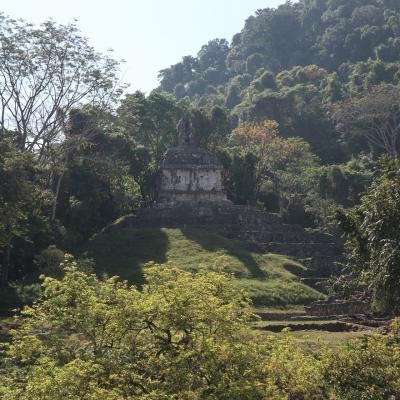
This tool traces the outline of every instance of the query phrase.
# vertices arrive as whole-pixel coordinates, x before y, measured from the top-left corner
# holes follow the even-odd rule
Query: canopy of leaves
[[[335,126],[327,112],[327,105],[340,101],[372,86],[382,83],[397,84],[400,78],[399,8],[396,2],[381,0],[340,0],[318,1],[301,0],[297,2],[288,2],[276,8],[261,9],[247,19],[241,32],[236,34],[229,45],[221,39],[211,41],[201,49],[197,57],[183,57],[182,61],[160,72],[160,88],[171,93],[175,92],[180,99],[187,96],[193,104],[202,106],[224,105],[229,108],[234,119],[263,121],[267,119],[276,120],[280,125],[283,137],[300,136],[310,143],[313,151],[325,162],[342,162],[346,155],[357,155],[360,150],[366,150],[359,139],[355,144],[349,136],[340,141],[335,134]]]
[[[335,108],[333,116],[338,125],[338,129],[342,135],[349,135],[353,137],[348,142],[362,144],[366,142],[372,150],[384,151],[392,157],[396,157],[399,151],[400,123],[400,88],[398,85],[386,84],[380,84],[366,90],[359,95],[338,104]]]
[[[0,120],[0,133],[4,134],[5,130],[14,130],[17,137],[18,149],[26,151],[38,151],[41,157],[46,157],[51,145],[62,140],[66,119],[70,110],[84,103],[100,106],[108,105],[121,93],[117,77],[118,63],[110,57],[97,53],[80,34],[75,25],[58,25],[52,21],[48,21],[37,27],[31,24],[10,19],[0,13],[0,103],[1,107]]]
[[[346,235],[349,261],[345,269],[345,274],[338,279],[333,287],[337,292],[349,295],[359,291],[362,295],[371,297],[377,310],[390,313],[399,313],[400,289],[400,239],[398,226],[400,222],[400,165],[398,160],[391,160],[383,158],[381,162],[381,174],[373,183],[370,189],[362,196],[360,205],[355,207],[350,212],[338,214],[339,223]]]
[[[147,400],[154,399],[218,400],[239,399],[305,399],[316,398],[349,400],[359,398],[370,400],[382,400],[397,396],[400,392],[400,351],[396,327],[388,338],[377,336],[339,348],[325,351],[322,355],[319,350],[304,351],[287,337],[260,336],[247,326],[252,317],[248,302],[241,292],[234,289],[229,276],[212,273],[194,275],[172,266],[156,266],[147,272],[147,284],[139,291],[114,277],[104,281],[80,271],[79,267],[68,254],[62,266],[65,274],[62,279],[46,278],[43,284],[43,297],[32,307],[24,310],[18,329],[13,332],[13,339],[0,356],[0,396],[6,400],[61,400],[67,398],[74,400],[89,400],[100,399],[121,400],[131,398]]]

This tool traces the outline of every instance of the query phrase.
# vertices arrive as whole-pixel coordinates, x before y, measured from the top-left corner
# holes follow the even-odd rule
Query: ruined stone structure
[[[308,267],[302,279],[311,286],[315,286],[336,271],[335,262],[341,261],[342,245],[331,235],[309,232],[297,225],[285,224],[280,215],[258,210],[252,207],[236,205],[227,200],[222,183],[222,168],[215,156],[198,148],[194,137],[190,120],[185,118],[178,123],[179,142],[178,146],[169,150],[166,154],[162,165],[160,185],[156,204],[150,208],[143,208],[134,216],[125,216],[106,228],[106,231],[124,228],[168,227],[193,226],[217,233],[229,238],[243,240],[259,251],[282,254],[299,260]]]
[[[279,214],[263,212],[252,207],[215,202],[200,202],[195,204],[188,202],[180,203],[162,203],[152,208],[142,208],[137,215],[129,215],[121,218],[113,224],[108,226],[104,231],[110,231],[127,228],[183,227],[191,226],[219,234],[231,239],[238,239],[248,243],[254,251],[271,252],[285,255],[298,260],[309,268],[303,272],[301,279],[310,286],[322,289],[320,283],[337,271],[336,262],[341,261],[342,245],[333,236],[326,234],[307,232],[300,225],[285,224]]]
[[[173,204],[185,202],[193,204],[206,201],[215,203],[227,202],[226,196],[223,190],[222,177],[222,168],[215,156],[203,150],[198,148],[197,144],[194,137],[190,120],[185,118],[178,123],[179,145],[167,151],[162,164],[161,173],[161,179],[157,202],[163,204]]]
[[[370,302],[361,300],[354,299],[352,300],[318,301],[314,302],[309,306],[304,308],[308,315],[314,316],[318,316],[323,317],[333,315],[348,315],[367,314],[371,314],[371,306]]]

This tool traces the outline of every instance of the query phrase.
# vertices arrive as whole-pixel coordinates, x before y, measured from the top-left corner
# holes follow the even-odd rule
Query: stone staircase
[[[302,263],[307,269],[301,274],[301,278],[304,283],[319,290],[324,290],[324,282],[331,276],[337,274],[339,270],[337,264],[345,261],[342,255],[343,245],[339,240],[331,235],[312,232],[308,232],[299,226],[285,224],[280,224],[266,225],[256,230],[247,230],[245,226],[230,226],[215,231],[221,235],[233,239],[237,239],[245,241],[259,250],[266,252],[271,252],[288,256]]]
[[[321,283],[333,274],[339,272],[336,263],[343,261],[342,250],[343,245],[338,239],[331,235],[307,231],[298,225],[285,224],[279,214],[265,212],[246,206],[233,205],[227,202],[219,204],[211,203],[199,203],[195,205],[187,204],[173,204],[141,209],[136,216],[125,216],[106,228],[106,231],[127,227],[134,228],[159,227],[186,227],[190,226],[206,229],[228,238],[241,240],[246,242],[258,251],[282,254],[297,260],[308,268],[303,274],[302,278],[308,285],[322,289]]]

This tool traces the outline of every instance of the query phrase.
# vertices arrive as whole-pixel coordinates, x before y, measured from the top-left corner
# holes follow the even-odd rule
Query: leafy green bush
[[[371,337],[354,341],[342,346],[340,349],[328,352],[324,356],[324,379],[329,387],[331,387],[338,399],[355,400],[363,399],[368,400],[376,400],[397,399],[400,394],[400,347],[397,345],[391,345],[388,339],[377,335]]]
[[[397,399],[400,394],[400,347],[395,323],[391,334],[387,337],[377,335],[334,349],[321,348],[306,351],[300,347],[287,335],[266,337],[249,329],[253,318],[249,303],[243,293],[235,288],[229,275],[212,272],[194,274],[172,266],[153,265],[146,273],[147,284],[139,291],[114,277],[104,280],[81,271],[71,256],[67,255],[63,267],[66,273],[62,279],[46,278],[42,286],[43,296],[33,307],[25,309],[18,329],[13,332],[13,340],[0,356],[0,397],[5,400],[93,400],[97,399],[116,400],[136,399],[141,400],[199,400],[203,399],[216,400],[307,400],[311,399],[344,400],[364,399],[369,400]]]
[[[39,254],[35,258],[35,262],[39,269],[41,273],[47,276],[55,277],[59,277],[62,275],[62,271],[60,265],[64,258],[64,252],[53,245],[52,245],[45,249]]]
[[[374,307],[379,311],[389,313],[398,313],[400,309],[400,271],[399,267],[400,257],[400,232],[398,228],[400,223],[400,163],[398,159],[393,160],[385,157],[380,160],[380,175],[374,181],[371,187],[361,198],[361,204],[346,212],[338,212],[337,218],[342,229],[345,233],[347,240],[348,257],[349,261],[342,276],[333,284],[333,289],[347,296],[356,290],[372,298]]]

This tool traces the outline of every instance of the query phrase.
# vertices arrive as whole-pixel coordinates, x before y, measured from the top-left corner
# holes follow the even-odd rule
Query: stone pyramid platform
[[[198,227],[232,239],[236,239],[246,242],[254,249],[261,252],[271,252],[285,255],[301,261],[308,268],[303,277],[305,283],[314,286],[336,272],[336,262],[341,260],[342,246],[334,236],[304,231],[301,226],[285,224],[279,214],[264,212],[248,206],[233,205],[227,198],[223,185],[223,169],[214,155],[198,147],[193,131],[192,123],[189,117],[183,117],[177,127],[178,145],[168,150],[165,155],[160,170],[160,178],[157,189],[157,204],[153,207],[140,209],[137,215],[125,216],[106,228],[105,231],[124,228],[187,227]]]
[[[162,204],[149,208],[143,208],[135,215],[124,216],[104,230],[109,231],[125,228],[185,227],[195,227],[217,233],[227,238],[240,240],[248,243],[254,250],[264,252],[271,252],[288,256],[303,263],[308,269],[304,273],[302,278],[306,284],[322,289],[318,284],[339,271],[335,263],[343,261],[342,250],[342,243],[332,235],[310,232],[306,231],[300,225],[285,224],[279,214],[264,212],[248,206],[233,205],[228,202],[217,203],[213,202],[192,204],[180,203]]]

